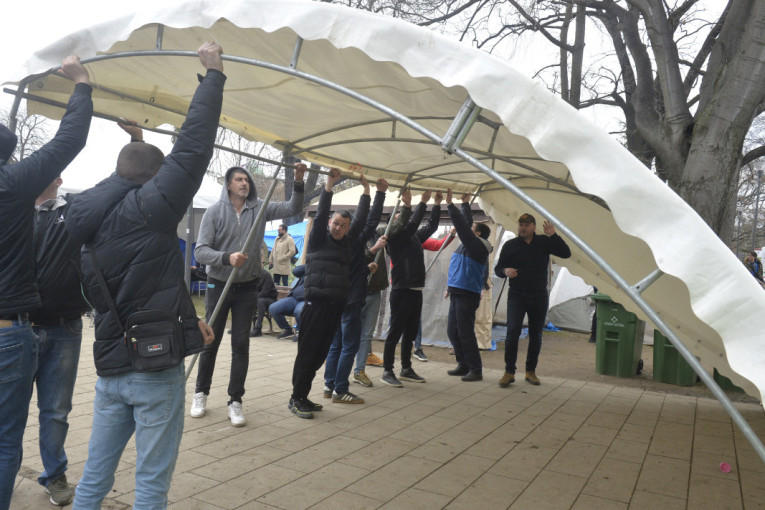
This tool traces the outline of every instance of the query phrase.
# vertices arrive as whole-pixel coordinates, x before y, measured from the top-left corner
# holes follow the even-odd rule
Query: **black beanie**
[[[0,123],[0,164],[8,161],[16,148],[17,140],[17,136],[13,133],[4,125]]]

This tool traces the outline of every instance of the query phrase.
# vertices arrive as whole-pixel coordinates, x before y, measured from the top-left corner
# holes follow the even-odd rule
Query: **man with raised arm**
[[[198,50],[200,61],[207,71],[191,101],[187,115],[171,153],[166,157],[153,145],[137,142],[128,143],[119,154],[115,173],[78,197],[71,206],[65,226],[71,237],[85,245],[82,252],[83,277],[96,310],[94,356],[97,372],[92,429],[84,471],[75,493],[74,507],[78,510],[98,510],[112,487],[120,458],[129,439],[135,434],[135,509],[164,509],[183,431],[185,386],[183,358],[174,367],[150,372],[137,372],[133,368],[123,329],[129,316],[140,309],[167,309],[178,319],[186,355],[198,352],[213,339],[211,328],[198,319],[184,279],[184,265],[178,246],[176,228],[200,186],[211,157],[220,114],[225,80],[220,46],[206,41]],[[106,285],[100,285],[99,271]]]
[[[14,163],[10,161],[16,147],[17,136],[0,123],[0,353],[0,363],[4,367],[15,367],[9,376],[0,378],[0,480],[0,509],[9,508],[15,478],[22,461],[22,439],[27,420],[33,378],[37,364],[36,338],[29,320],[29,312],[42,305],[36,283],[33,247],[33,220],[36,199],[82,150],[87,140],[93,109],[88,73],[76,56],[68,56],[62,63],[61,74],[75,82],[74,89],[57,132],[52,140],[23,160]]]
[[[333,195],[332,188],[341,176],[339,169],[332,168],[320,197],[313,229],[308,239],[306,253],[305,305],[301,315],[297,354],[293,368],[292,383],[293,388],[288,407],[297,417],[308,419],[313,418],[313,412],[321,410],[323,406],[312,402],[308,396],[317,371],[325,361],[332,341],[339,326],[349,293],[350,279],[349,269],[353,252],[353,246],[366,222],[371,201],[368,187],[360,199],[355,216],[346,210],[337,210],[330,216],[331,201]]]
[[[506,387],[515,381],[516,364],[519,338],[522,328],[524,315],[528,314],[529,342],[525,365],[526,371],[525,380],[534,385],[539,385],[540,381],[536,375],[536,369],[541,348],[542,335],[549,299],[547,287],[551,254],[565,259],[571,257],[571,251],[563,239],[557,234],[553,225],[546,220],[543,225],[544,235],[537,235],[535,219],[531,214],[525,213],[518,219],[518,236],[506,242],[501,249],[499,259],[495,267],[495,273],[499,278],[509,278],[507,297],[507,332],[505,346],[505,372],[499,382],[499,386]]]
[[[429,189],[422,195],[421,200],[408,223],[401,232],[389,239],[387,248],[392,264],[392,289],[390,293],[391,322],[384,350],[384,370],[380,381],[384,384],[395,387],[403,386],[393,371],[396,346],[403,335],[401,350],[401,369],[399,377],[404,380],[413,382],[424,383],[426,379],[416,374],[411,365],[411,356],[412,346],[421,320],[422,300],[422,290],[425,285],[425,267],[422,243],[437,230],[440,217],[440,206],[443,196],[440,191],[435,194],[433,207],[427,224],[418,229],[426,210],[426,205],[432,195]],[[411,192],[407,189],[402,194],[403,208],[411,208]]]
[[[468,194],[463,193],[461,211],[452,203],[452,190],[448,189],[446,200],[450,217],[462,244],[455,251],[451,256],[448,273],[447,290],[450,301],[448,316],[447,334],[453,346],[458,365],[455,369],[449,370],[447,375],[458,376],[465,382],[482,380],[482,363],[475,332],[475,318],[483,290],[488,290],[486,284],[488,277],[489,257],[492,247],[488,240],[490,229],[485,223],[473,223]]]
[[[242,167],[231,167],[225,174],[225,186],[222,190],[220,200],[205,211],[201,223],[195,253],[197,261],[206,265],[208,277],[205,295],[206,320],[209,322],[234,267],[239,268],[212,326],[216,340],[200,354],[194,399],[190,411],[191,418],[199,418],[205,415],[208,396],[211,388],[216,359],[228,316],[231,311],[231,345],[232,353],[228,389],[228,416],[233,426],[240,427],[246,424],[242,401],[249,362],[250,330],[252,315],[257,308],[259,281],[262,269],[260,248],[263,242],[266,221],[294,216],[303,210],[304,188],[303,177],[307,167],[303,163],[296,165],[293,192],[289,202],[268,202],[263,221],[258,225],[251,244],[251,254],[242,252],[246,240],[264,201],[258,197],[254,181],[248,172]]]

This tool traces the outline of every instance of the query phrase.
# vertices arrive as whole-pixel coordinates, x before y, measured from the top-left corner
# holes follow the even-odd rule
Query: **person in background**
[[[756,251],[751,251],[744,257],[744,264],[749,272],[759,281],[762,282],[763,280],[763,268],[762,261],[758,257]]]
[[[42,147],[21,161],[11,162],[18,141],[16,135],[4,125],[0,124],[0,339],[1,365],[14,373],[9,376],[4,370],[0,383],[0,510],[9,507],[15,479],[21,465],[23,450],[22,445],[37,364],[37,338],[29,320],[29,313],[42,305],[35,274],[35,258],[33,244],[33,228],[36,200],[51,183],[74,159],[84,147],[88,136],[93,108],[88,72],[74,55],[63,59],[60,73],[75,83],[56,135]]]
[[[258,286],[258,300],[257,307],[252,319],[252,329],[250,333],[250,337],[258,337],[262,336],[262,324],[267,308],[277,300],[278,296],[274,281],[269,272],[263,269],[260,276]]]
[[[274,244],[269,257],[269,269],[271,269],[273,274],[273,279],[276,285],[288,286],[288,275],[291,269],[291,259],[297,252],[295,242],[288,232],[287,225],[280,224],[278,228],[278,236],[274,239]]]
[[[505,387],[514,382],[519,338],[521,333],[524,315],[528,314],[529,345],[526,360],[526,370],[525,381],[537,386],[541,383],[535,373],[542,342],[542,335],[549,299],[547,286],[549,276],[550,254],[564,259],[571,257],[571,251],[563,239],[557,234],[553,225],[546,220],[543,225],[544,235],[537,235],[535,218],[527,213],[520,216],[518,223],[518,236],[506,242],[501,249],[495,272],[498,277],[509,279],[507,298],[507,332],[505,346],[505,372],[499,382],[500,387]]]
[[[294,316],[297,330],[300,323],[300,318],[305,302],[305,265],[298,265],[293,268],[292,273],[295,277],[292,287],[288,295],[284,298],[276,301],[269,306],[269,313],[273,319],[282,330],[277,338],[282,339],[292,337],[297,333],[287,321],[285,316]]]

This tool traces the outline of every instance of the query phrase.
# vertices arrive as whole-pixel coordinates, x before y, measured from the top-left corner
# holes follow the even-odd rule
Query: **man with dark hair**
[[[367,219],[370,203],[369,188],[361,198],[355,216],[346,210],[336,211],[330,218],[332,188],[341,176],[339,169],[332,168],[321,195],[314,222],[315,226],[308,239],[306,253],[305,305],[302,312],[297,354],[293,368],[292,383],[293,388],[288,407],[297,417],[308,419],[313,418],[313,412],[321,410],[322,406],[311,401],[308,397],[316,372],[324,363],[334,336],[340,324],[341,317],[347,301],[350,283],[349,270],[354,244]],[[326,221],[328,228],[322,228]]]
[[[403,386],[393,371],[396,346],[403,335],[401,350],[401,365],[400,378],[407,381],[424,383],[425,379],[417,374],[411,366],[411,354],[413,342],[421,320],[422,300],[422,290],[425,285],[425,267],[422,243],[437,230],[440,217],[440,206],[443,196],[440,191],[435,194],[433,207],[427,225],[417,229],[426,212],[426,204],[432,195],[429,189],[422,195],[420,203],[408,223],[401,232],[389,239],[387,248],[392,264],[392,289],[390,294],[391,322],[384,350],[384,368],[381,383],[395,387]],[[411,191],[405,189],[401,198],[405,208],[411,208]]]
[[[749,272],[759,281],[762,282],[763,280],[763,269],[762,262],[755,251],[751,251],[744,257],[744,264]]]
[[[451,256],[448,273],[447,290],[450,301],[448,316],[447,334],[453,346],[458,366],[446,373],[453,376],[462,376],[462,381],[482,381],[482,363],[475,332],[475,315],[480,303],[482,290],[488,289],[487,284],[489,263],[488,258],[492,248],[488,240],[490,229],[485,223],[473,223],[468,194],[462,194],[462,214],[452,202],[452,190],[448,188],[446,200],[450,217],[462,244]]]
[[[139,172],[129,155],[155,152],[145,150],[146,144],[132,142],[124,152],[126,159],[115,174],[79,195],[71,207],[66,222],[67,231],[74,240],[85,245],[82,252],[83,277],[96,310],[94,358],[98,375],[87,461],[75,493],[74,508],[81,510],[98,510],[114,482],[114,474],[128,440],[135,433],[136,456],[135,477],[135,508],[166,508],[168,490],[178,454],[183,427],[185,387],[183,360],[171,368],[149,372],[137,372],[133,368],[123,329],[129,317],[138,310],[164,309],[179,319],[185,354],[192,354],[213,340],[211,328],[198,319],[185,282],[176,231],[179,222],[198,189],[212,155],[225,79],[219,45],[207,42],[198,49],[200,61],[207,71],[191,101],[187,115],[171,153],[158,164],[151,158],[148,163],[157,165]]]
[[[518,344],[524,317],[528,313],[529,344],[526,360],[526,381],[535,385],[541,384],[535,372],[541,347],[543,328],[548,306],[548,283],[550,255],[554,255],[564,259],[571,257],[571,251],[565,242],[555,231],[555,227],[546,220],[543,225],[544,235],[535,235],[536,224],[534,216],[527,213],[520,216],[518,223],[518,236],[506,242],[502,247],[498,261],[495,267],[495,274],[501,278],[509,278],[507,297],[507,334],[505,344],[505,372],[499,382],[500,387],[505,387],[514,382],[515,376]]]
[[[11,375],[0,379],[0,490],[0,509],[9,507],[15,479],[21,464],[23,435],[27,420],[37,362],[37,340],[29,319],[29,312],[41,306],[41,300],[36,283],[33,242],[33,228],[35,200],[80,152],[86,143],[92,114],[91,88],[87,71],[75,56],[68,56],[62,63],[61,73],[76,83],[58,130],[53,139],[28,157],[18,162],[10,163],[17,143],[17,135],[0,123],[0,247],[0,347],[3,367],[13,367]]]
[[[37,369],[34,376],[39,412],[39,448],[44,469],[38,478],[38,483],[45,487],[53,504],[64,505],[71,503],[75,488],[68,483],[65,473],[69,464],[64,447],[69,425],[66,419],[72,408],[72,399],[79,359],[82,336],[82,313],[91,309],[81,289],[80,266],[80,244],[73,241],[65,230],[65,219],[75,195],[56,196],[63,179],[57,177],[36,200],[36,214],[34,226],[35,267],[42,306],[32,311],[30,317],[38,342]]]
[[[349,271],[350,275],[350,283],[347,301],[341,320],[341,324],[334,337],[326,359],[324,379],[324,398],[331,398],[334,403],[362,404],[365,400],[349,391],[349,378],[360,343],[362,320],[362,311],[367,293],[369,269],[366,262],[365,249],[367,241],[373,236],[380,220],[388,184],[384,179],[379,179],[374,202],[369,214],[364,229],[353,241]],[[384,248],[387,238],[382,235],[373,247],[374,252]],[[364,188],[362,200],[370,194],[369,184],[362,175],[361,181]]]
[[[197,261],[206,265],[208,278],[205,296],[206,320],[210,320],[234,267],[239,268],[212,327],[215,334],[215,341],[204,349],[200,354],[194,399],[190,411],[191,417],[198,418],[205,415],[207,399],[211,386],[215,363],[229,313],[231,313],[231,335],[232,355],[228,389],[228,416],[233,426],[240,427],[246,424],[242,401],[249,362],[250,329],[253,312],[257,309],[258,287],[262,266],[260,251],[264,237],[265,221],[293,216],[302,212],[304,193],[303,177],[307,168],[305,164],[297,164],[293,192],[289,202],[271,202],[267,204],[263,220],[256,228],[251,245],[251,254],[242,252],[246,240],[264,201],[258,197],[254,181],[248,172],[242,167],[231,167],[225,174],[225,186],[217,203],[207,209],[202,218],[195,254]]]
[[[289,235],[287,225],[281,223],[278,228],[278,235],[274,241],[273,247],[269,256],[269,267],[272,271],[274,281],[276,285],[288,285],[288,275],[291,269],[291,258],[298,252],[293,238]]]

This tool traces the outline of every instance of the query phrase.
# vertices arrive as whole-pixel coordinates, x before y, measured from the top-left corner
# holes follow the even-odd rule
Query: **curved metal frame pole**
[[[265,216],[265,211],[271,199],[278,182],[277,178],[282,166],[280,165],[274,174],[272,182],[264,198],[260,208],[242,248],[242,253],[246,253],[249,251],[257,229],[264,220]],[[215,321],[222,307],[224,301],[238,273],[238,267],[234,267],[229,277],[210,317],[208,324],[212,325]],[[187,381],[200,353],[195,353],[186,371],[185,380]],[[289,156],[285,151],[284,160]]]
[[[761,459],[765,462],[765,447],[758,437],[724,392],[704,369],[698,360],[682,342],[672,329],[653,309],[643,298],[641,294],[642,290],[632,286],[611,266],[576,234],[554,215],[522,190],[494,170],[488,167],[459,148],[455,153],[493,179],[551,222],[589,257],[633,300],[648,317],[667,337],[685,360],[693,369],[722,405],[747,438]]]
[[[467,153],[459,147],[453,153],[458,156],[500,184],[539,213],[545,216],[601,268],[646,314],[667,337],[719,401],[753,446],[761,459],[765,462],[765,447],[745,420],[723,392],[673,331],[638,293],[609,264],[570,229],[542,206],[500,174]],[[223,60],[256,66],[294,76],[321,85],[350,97],[378,110],[418,132],[439,146],[443,141],[441,137],[397,111],[379,102],[365,96],[353,90],[330,81],[292,68],[247,58],[222,55]],[[80,61],[84,64],[105,60],[137,56],[179,56],[198,57],[195,51],[184,51],[149,50],[150,51],[124,52],[97,56]],[[41,75],[36,75],[21,83],[27,83]],[[55,72],[54,68],[49,73]]]

